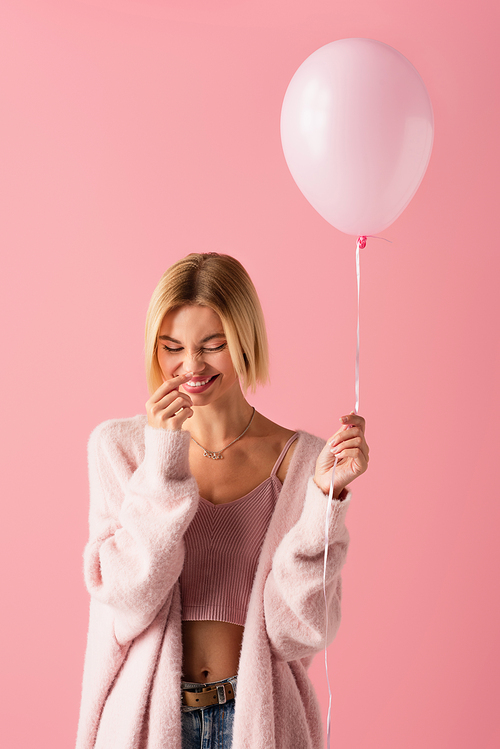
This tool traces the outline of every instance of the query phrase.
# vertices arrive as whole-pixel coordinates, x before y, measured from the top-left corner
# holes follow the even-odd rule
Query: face
[[[231,360],[222,323],[219,316],[207,306],[185,306],[167,313],[161,324],[158,341],[158,361],[165,380],[192,371],[194,376],[181,387],[193,400],[193,405],[204,405],[217,399],[235,388],[239,388],[239,381]]]

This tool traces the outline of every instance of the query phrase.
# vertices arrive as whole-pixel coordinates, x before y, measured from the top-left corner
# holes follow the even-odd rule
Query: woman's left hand
[[[329,493],[332,472],[336,455],[338,460],[335,472],[334,489],[333,496],[337,499],[344,488],[358,476],[365,472],[368,466],[369,456],[369,449],[365,437],[365,418],[353,413],[346,416],[341,417],[342,426],[327,442],[317,459],[314,480],[317,485],[325,494]]]

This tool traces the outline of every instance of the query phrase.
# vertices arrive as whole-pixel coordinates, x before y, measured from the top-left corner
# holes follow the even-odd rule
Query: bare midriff
[[[208,461],[197,445],[191,444],[190,461],[191,471],[197,481],[201,496],[215,504],[224,504],[246,495],[258,485],[268,478],[281,451],[294,432],[277,426],[257,413],[253,425],[253,433],[245,437],[245,443],[238,442],[225,454],[224,461]],[[182,621],[183,661],[183,680],[201,683],[223,680],[237,675],[244,630],[243,626],[227,622],[210,620]],[[280,482],[284,482],[288,466],[296,444],[293,442],[276,474]]]
[[[182,621],[183,649],[183,680],[192,682],[204,683],[222,680],[237,675],[242,640],[244,630],[243,626],[226,622],[206,620],[207,621]]]

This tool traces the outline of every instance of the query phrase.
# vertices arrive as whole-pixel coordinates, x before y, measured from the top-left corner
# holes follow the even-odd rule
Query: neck
[[[184,428],[188,430],[194,438],[198,442],[207,450],[220,450],[229,442],[237,438],[247,426],[252,416],[253,410],[239,389],[239,395],[232,397],[223,403],[218,401],[204,406],[197,406],[193,407],[194,415],[184,423]]]

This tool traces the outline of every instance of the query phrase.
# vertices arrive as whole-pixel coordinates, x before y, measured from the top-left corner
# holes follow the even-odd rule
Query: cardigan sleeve
[[[345,526],[345,518],[351,495],[342,500],[332,500],[329,534],[329,544],[326,575],[326,590],[328,609],[328,630],[326,634],[326,616],[323,583],[324,565],[325,523],[328,499],[310,477],[308,481],[303,509],[299,519],[282,539],[275,552],[271,570],[267,578],[264,590],[264,610],[266,627],[272,648],[278,658],[289,661],[311,656],[320,651],[326,644],[330,644],[334,638],[340,624],[341,584],[341,570],[345,561],[349,540],[348,532]]]
[[[139,463],[122,421],[110,421],[98,426],[89,439],[90,537],[84,552],[84,573],[86,585],[91,596],[110,607],[113,613],[115,637],[120,645],[132,640],[148,627],[166,601],[182,569],[184,554],[183,535],[197,509],[199,494],[195,480],[190,474],[188,461],[189,433],[182,431],[169,431],[145,426],[143,459]]]

